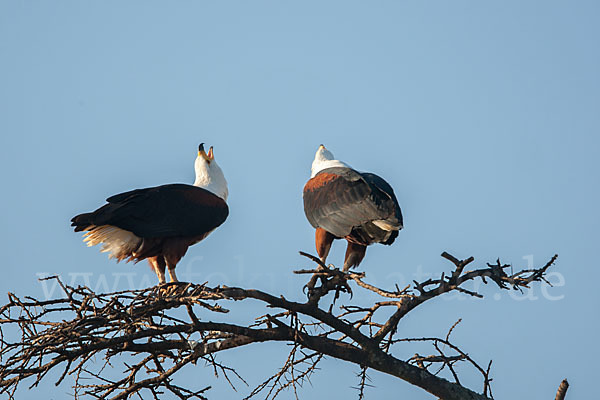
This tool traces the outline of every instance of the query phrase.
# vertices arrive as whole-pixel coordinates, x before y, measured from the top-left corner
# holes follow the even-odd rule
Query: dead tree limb
[[[559,386],[555,399],[556,400],[564,400],[569,386],[567,379],[564,379]]]
[[[57,385],[69,377],[73,382],[75,398],[99,398],[126,399],[134,395],[157,398],[165,391],[181,399],[205,399],[209,386],[185,387],[177,383],[177,371],[203,360],[232,385],[245,382],[232,367],[221,364],[216,358],[217,352],[266,341],[290,343],[293,347],[281,369],[250,392],[247,399],[262,393],[271,400],[284,390],[292,390],[297,397],[297,389],[315,373],[324,355],[360,365],[359,395],[362,399],[367,382],[367,369],[373,369],[397,377],[442,399],[492,399],[490,371],[491,360],[485,369],[449,339],[458,322],[452,326],[445,337],[395,338],[398,324],[405,315],[424,302],[446,293],[454,291],[477,297],[482,295],[462,286],[473,279],[491,280],[501,289],[521,289],[536,281],[545,281],[546,270],[556,261],[556,255],[540,269],[522,270],[509,276],[505,271],[509,266],[497,262],[480,269],[464,271],[473,259],[460,260],[445,252],[441,256],[453,263],[454,269],[448,274],[394,290],[379,288],[364,281],[365,273],[345,272],[324,265],[313,256],[306,255],[317,263],[317,268],[295,271],[301,274],[311,274],[314,285],[307,301],[296,302],[258,290],[235,287],[212,287],[188,283],[110,293],[96,293],[84,286],[75,288],[65,285],[55,277],[63,291],[61,299],[38,300],[9,293],[9,302],[0,308],[0,392],[13,397],[19,385],[29,380],[31,388],[37,386],[51,370],[61,370]],[[260,308],[253,320],[244,325],[209,321],[228,311],[223,303],[249,299],[259,300],[267,308]],[[333,312],[333,303],[326,310],[319,305],[328,293],[334,293],[334,300],[339,298],[340,291],[350,291],[349,282],[355,282],[359,288],[376,293],[382,299],[369,306],[345,304]],[[482,376],[481,394],[462,386],[455,365],[467,362]],[[431,354],[417,354],[404,360],[393,355],[393,346],[421,341],[430,343],[435,351]],[[121,363],[125,373],[115,378],[105,367]],[[391,315],[381,320],[381,309],[396,309]],[[134,355],[134,361],[124,362],[123,354]]]

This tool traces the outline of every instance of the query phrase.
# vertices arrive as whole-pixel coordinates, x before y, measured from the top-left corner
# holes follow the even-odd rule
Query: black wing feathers
[[[151,188],[139,189],[115,195],[107,199],[108,203],[92,213],[82,214],[73,218],[72,223],[76,231],[85,229],[90,225],[112,225],[132,232],[140,237],[196,236],[209,232],[223,223],[228,215],[228,207],[224,200],[204,189],[189,185],[181,184],[170,184]]]
[[[370,185],[373,188],[380,192],[380,196],[374,196],[380,199],[386,198],[392,201],[394,205],[394,215],[402,228],[403,220],[399,203],[396,197],[392,187],[382,178],[377,175],[370,173],[360,173],[363,177]]]

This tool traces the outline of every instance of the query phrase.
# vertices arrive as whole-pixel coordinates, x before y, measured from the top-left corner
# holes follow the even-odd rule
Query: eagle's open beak
[[[208,155],[205,151],[204,148],[204,143],[201,143],[199,146],[198,156],[203,158],[209,163],[214,159],[213,150],[212,146],[210,147]]]

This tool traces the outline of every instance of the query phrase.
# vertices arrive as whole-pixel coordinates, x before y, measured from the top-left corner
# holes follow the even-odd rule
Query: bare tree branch
[[[491,361],[485,369],[449,338],[460,320],[449,329],[445,337],[394,338],[398,325],[405,315],[424,302],[446,293],[454,291],[477,297],[482,295],[461,286],[466,282],[476,279],[491,280],[501,289],[521,289],[536,281],[545,281],[545,272],[557,260],[555,255],[543,268],[519,271],[509,276],[505,271],[509,266],[497,262],[480,269],[464,271],[474,258],[460,260],[447,253],[441,255],[454,266],[452,272],[400,289],[397,285],[393,291],[364,282],[365,273],[344,272],[320,262],[319,258],[303,253],[317,264],[317,268],[295,271],[311,275],[307,302],[296,302],[258,290],[235,287],[211,287],[189,283],[171,284],[146,289],[97,294],[85,286],[69,287],[55,277],[64,294],[60,299],[40,300],[8,294],[9,302],[0,308],[0,392],[13,397],[20,384],[27,380],[32,388],[37,386],[50,370],[60,370],[57,386],[68,378],[74,380],[74,397],[125,399],[132,396],[157,398],[166,392],[180,399],[205,399],[209,384],[192,388],[177,384],[177,374],[181,369],[195,365],[200,359],[212,367],[216,376],[223,376],[235,390],[238,383],[247,384],[234,368],[220,363],[216,357],[221,351],[266,341],[288,343],[291,349],[281,369],[249,392],[247,399],[266,392],[266,399],[275,399],[283,390],[292,390],[298,399],[298,389],[318,370],[318,363],[326,356],[350,362],[360,367],[359,397],[363,398],[369,380],[367,370],[372,369],[397,377],[442,399],[492,399],[490,371]],[[228,311],[223,303],[255,299],[263,304],[252,321],[242,324],[210,321],[199,313],[209,313],[212,319]],[[351,292],[349,282],[355,282],[359,288],[377,294],[382,299],[368,306],[344,304],[334,313],[333,304],[324,310],[319,304],[330,293],[334,294],[333,301],[338,300],[341,292]],[[405,361],[393,355],[393,345],[428,341],[435,351],[431,354],[416,354]],[[459,362],[469,365],[483,377],[482,394],[463,386],[456,367]],[[121,364],[125,372],[119,378],[107,373],[105,366]],[[390,315],[379,312],[390,307],[396,310]],[[121,354],[134,356],[127,364]]]
[[[564,379],[559,386],[555,399],[556,400],[564,400],[569,386],[567,379]]]

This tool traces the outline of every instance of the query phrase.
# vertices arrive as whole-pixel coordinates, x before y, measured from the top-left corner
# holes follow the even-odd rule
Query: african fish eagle
[[[317,252],[322,262],[325,262],[334,239],[345,238],[348,243],[343,266],[344,271],[359,265],[365,255],[367,246],[374,243],[392,244],[398,235],[398,231],[403,228],[402,214],[392,187],[383,179],[375,174],[356,171],[347,164],[334,158],[333,154],[321,144],[316,153],[311,170],[311,177],[305,185],[303,193],[304,209],[307,219],[316,230],[315,238]]]
[[[165,283],[165,267],[169,268],[170,282],[177,282],[175,267],[190,246],[201,241],[226,220],[229,210],[226,202],[228,195],[228,187],[223,172],[214,159],[213,147],[206,153],[202,142],[199,147],[198,155],[195,161],[196,178],[193,185],[181,184],[170,184],[124,192],[108,198],[107,203],[93,212],[78,215],[71,219],[75,232],[85,231],[84,240],[88,246],[103,243],[101,251],[109,253],[109,258],[138,262],[146,258],[157,275],[160,284]]]

